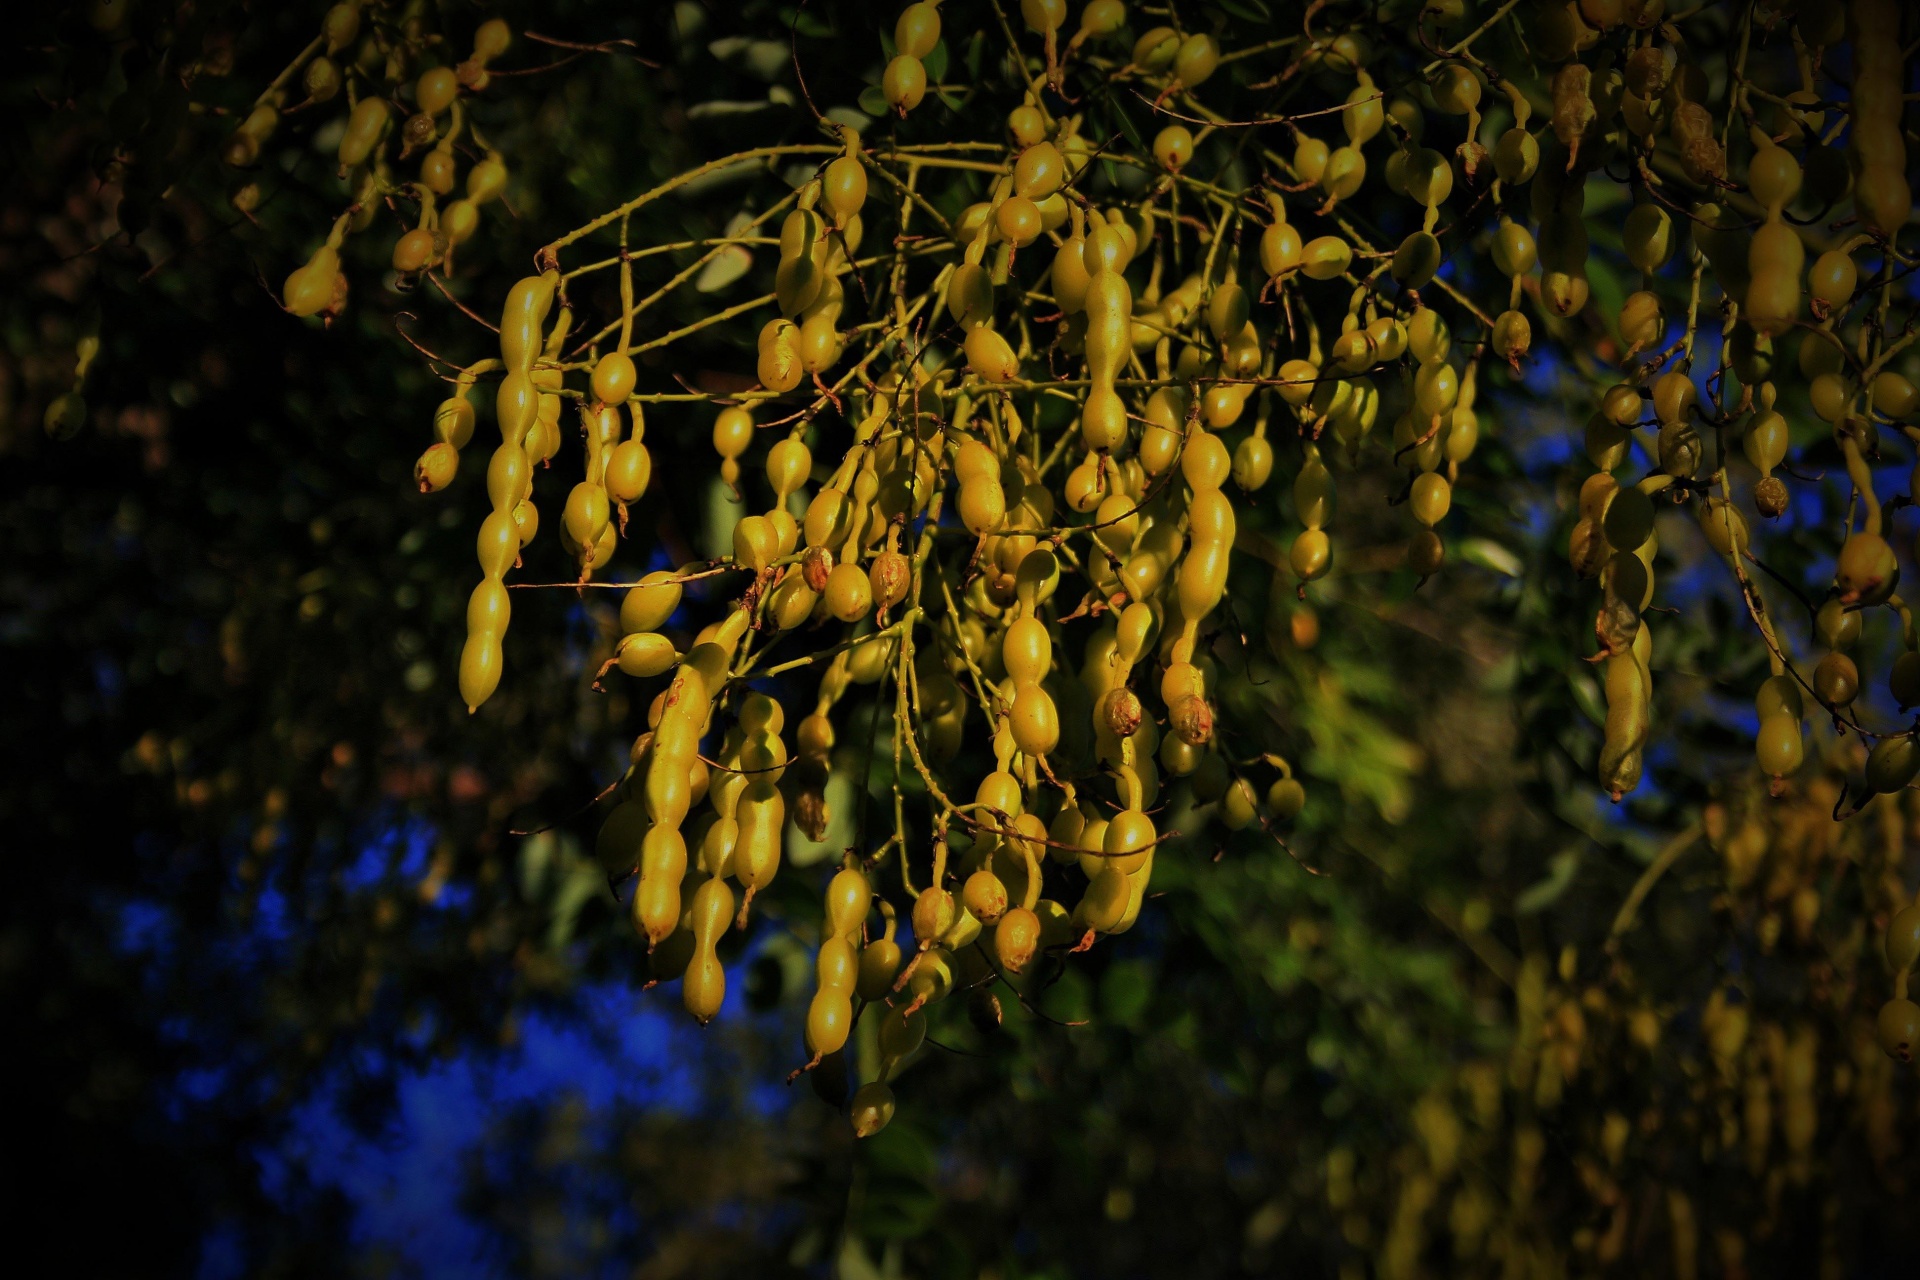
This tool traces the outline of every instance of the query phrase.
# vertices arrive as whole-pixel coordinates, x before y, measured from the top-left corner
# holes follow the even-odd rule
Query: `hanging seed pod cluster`
[[[513,43],[508,24],[498,17],[485,20],[474,30],[468,55],[457,60],[451,36],[434,29],[426,6],[390,4],[383,0],[342,0],[326,10],[318,34],[266,89],[226,142],[223,161],[243,173],[258,167],[263,149],[281,127],[283,112],[298,111],[304,123],[331,115],[341,123],[335,152],[339,175],[353,195],[350,206],[333,224],[323,244],[285,278],[280,301],[291,315],[333,318],[346,306],[349,285],[340,258],[347,237],[372,230],[386,208],[409,221],[392,245],[391,267],[405,283],[432,271],[451,271],[456,250],[478,231],[482,209],[502,196],[509,172],[501,153],[487,143],[469,114],[468,101],[491,84],[490,67]],[[259,181],[249,181],[232,192],[232,205],[249,218],[263,199]]]
[[[1777,798],[1758,779],[1705,806],[1699,820],[1669,840],[1612,922],[1599,956],[1571,946],[1530,950],[1513,968],[1514,1036],[1501,1054],[1456,1057],[1410,1108],[1391,1149],[1364,1165],[1354,1146],[1335,1140],[1321,1158],[1326,1211],[1338,1216],[1344,1236],[1375,1250],[1383,1274],[1416,1275],[1409,1261],[1447,1251],[1457,1274],[1485,1274],[1518,1255],[1565,1271],[1617,1269],[1639,1258],[1663,1274],[1796,1274],[1817,1251],[1822,1268],[1842,1270],[1855,1245],[1844,1227],[1807,1228],[1795,1205],[1834,1200],[1829,1162],[1851,1150],[1897,1204],[1913,1132],[1912,1056],[1920,1029],[1909,997],[1898,995],[1878,1012],[1828,990],[1810,994],[1798,979],[1800,965],[1826,973],[1835,988],[1859,985],[1905,992],[1920,945],[1920,909],[1903,877],[1919,795],[1888,801],[1875,820],[1835,823],[1830,815],[1856,765],[1839,753],[1810,765],[1803,789]],[[1703,972],[1687,963],[1688,948],[1661,937],[1642,890],[1683,859],[1714,889],[1714,908],[1734,920],[1756,963],[1744,971]],[[1863,939],[1848,913],[1888,922],[1884,935]],[[1772,1250],[1805,1250],[1782,1268],[1768,1258]]]
[[[1092,0],[1071,24],[1065,0],[922,0],[900,11],[865,127],[821,119],[819,138],[716,158],[547,243],[500,313],[498,353],[463,370],[417,471],[423,490],[445,488],[474,429],[473,392],[491,387],[498,425],[459,689],[476,710],[501,684],[510,579],[543,522],[531,492],[537,464],[571,477],[555,522],[568,585],[625,585],[615,666],[651,704],[599,838],[660,980],[681,978],[686,1008],[704,1023],[722,1008],[726,978],[716,950],[781,870],[786,842],[826,830],[836,742],[871,733],[836,714],[850,686],[869,686],[890,713],[891,813],[827,881],[805,1066],[833,1066],[862,1017],[879,1020],[879,1061],[850,1104],[856,1130],[872,1134],[893,1114],[892,1073],[920,1048],[930,1005],[1121,935],[1149,909],[1156,859],[1175,855],[1163,817],[1176,790],[1219,828],[1265,827],[1274,857],[1309,799],[1270,723],[1239,723],[1219,691],[1237,642],[1229,577],[1255,571],[1304,601],[1342,572],[1447,573],[1456,492],[1471,488],[1490,395],[1550,361],[1591,397],[1591,420],[1566,424],[1579,472],[1568,559],[1594,586],[1590,655],[1605,702],[1594,773],[1616,801],[1639,787],[1659,726],[1660,540],[1684,513],[1727,567],[1772,665],[1758,692],[1758,762],[1781,793],[1803,766],[1805,717],[1816,709],[1874,745],[1849,803],[1914,781],[1920,750],[1908,726],[1863,725],[1851,709],[1864,678],[1848,654],[1864,628],[1898,628],[1908,650],[1886,675],[1902,707],[1920,703],[1920,656],[1873,462],[1912,449],[1910,195],[1902,118],[1914,24],[1892,0],[1701,7],[1671,18],[1659,0],[1313,6],[1301,33],[1201,30],[1110,0]],[[616,572],[651,481],[644,413],[693,414],[738,505],[729,554],[629,581]],[[1813,659],[1774,620],[1753,539],[1792,504],[1797,444],[1838,458],[1856,491],[1843,527],[1801,530],[1833,550]],[[644,297],[626,239],[635,213],[720,168],[800,166],[797,182]],[[766,295],[651,333],[649,308],[720,254],[756,246],[775,259]],[[710,397],[669,381],[656,353],[739,318],[755,325],[751,391]],[[1879,1040],[1894,1055],[1912,1052],[1910,906],[1895,922]],[[993,137],[951,138],[952,27],[978,32],[968,120],[997,94]],[[427,148],[471,78],[420,76],[406,154]],[[1347,569],[1344,529],[1378,529],[1381,511],[1341,512],[1341,494],[1384,494],[1398,531]],[[371,96],[355,106],[341,161],[365,164],[387,109]],[[577,325],[574,300],[599,272],[618,273],[620,310]],[[1599,254],[1640,276],[1640,290],[1602,298],[1590,268]],[[430,199],[449,190],[421,170],[422,231],[456,243]],[[1155,129],[1130,135],[1101,104],[1116,95]],[[963,177],[976,198],[942,207],[926,194]],[[295,311],[328,291],[288,285]]]

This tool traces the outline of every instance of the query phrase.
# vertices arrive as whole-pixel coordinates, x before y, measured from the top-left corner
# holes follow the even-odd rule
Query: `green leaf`
[[[1216,0],[1220,7],[1230,15],[1251,21],[1272,22],[1272,14],[1261,0]]]
[[[833,31],[830,25],[816,15],[802,9],[798,10],[788,7],[781,10],[781,20],[797,35],[812,38],[824,38],[832,35]]]
[[[1518,556],[1505,546],[1484,537],[1464,540],[1460,545],[1461,557],[1468,562],[1517,579],[1523,575],[1524,567]]]
[[[1148,143],[1128,113],[1121,105],[1117,96],[1109,92],[1106,96],[1106,104],[1115,116],[1122,131],[1136,151],[1148,149]]]
[[[1573,883],[1579,863],[1578,850],[1568,849],[1554,855],[1548,861],[1548,876],[1522,892],[1514,901],[1515,915],[1527,915],[1540,911],[1561,897]]]
[[[1115,962],[1108,970],[1100,984],[1100,1002],[1105,1017],[1122,1026],[1138,1026],[1144,1018],[1152,995],[1152,977],[1150,964],[1143,959]]]
[[[881,86],[871,85],[862,91],[858,99],[859,108],[866,114],[877,119],[882,118],[891,110]]]
[[[943,80],[949,65],[949,52],[944,40],[940,40],[922,61],[929,84],[937,84]]]

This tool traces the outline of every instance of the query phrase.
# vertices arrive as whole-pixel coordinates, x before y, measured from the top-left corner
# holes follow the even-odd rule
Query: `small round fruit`
[[[426,450],[416,463],[415,478],[421,493],[437,492],[444,489],[453,481],[459,467],[459,454],[451,445],[444,442],[437,442]]]
[[[857,1090],[849,1105],[849,1115],[856,1137],[869,1138],[876,1134],[890,1122],[895,1112],[895,1100],[892,1090],[882,1081],[873,1081]]]
[[[918,58],[902,54],[891,60],[883,74],[882,87],[887,103],[903,115],[916,108],[924,98],[927,86],[925,67]]]
[[[1790,715],[1776,714],[1762,719],[1756,739],[1756,751],[1760,767],[1767,773],[1777,777],[1787,777],[1800,769],[1804,756],[1804,746],[1799,721]]]
[[[1858,532],[1849,537],[1840,551],[1836,567],[1836,580],[1844,600],[1877,603],[1891,593],[1898,577],[1898,566],[1895,554],[1884,538],[1877,534]]]
[[[1814,690],[1824,704],[1837,708],[1850,705],[1859,693],[1859,676],[1857,667],[1851,658],[1841,652],[1831,652],[1824,656],[1815,669],[1812,680]]]
[[[1193,139],[1189,130],[1182,125],[1174,124],[1162,129],[1153,142],[1153,154],[1162,167],[1170,172],[1179,172],[1191,161],[1193,154]]]
[[[637,378],[637,370],[631,357],[622,352],[614,351],[602,356],[593,370],[591,382],[594,395],[602,404],[615,405],[624,404],[633,391]]]
[[[1267,797],[1267,805],[1276,820],[1284,824],[1291,824],[1303,810],[1306,802],[1306,793],[1301,783],[1296,779],[1288,777],[1276,780],[1270,788]]]
[[[867,573],[856,563],[844,562],[834,566],[828,576],[823,595],[828,612],[841,622],[855,622],[866,616],[874,606],[871,582]]]
[[[1920,1048],[1920,1005],[1909,999],[1900,998],[1888,1001],[1880,1010],[1876,1026],[1879,1043],[1885,1052],[1903,1063],[1911,1063],[1914,1059],[1916,1048]]]

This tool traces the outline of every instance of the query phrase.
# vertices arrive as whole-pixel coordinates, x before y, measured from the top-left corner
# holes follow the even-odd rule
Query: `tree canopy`
[[[1894,2],[1246,0],[660,4],[87,0],[19,14],[7,59],[0,426],[7,827],[17,883],[0,910],[0,984],[13,1037],[6,1193],[26,1222],[107,1221],[31,1240],[29,1257],[77,1274],[902,1275],[1880,1275],[1916,1248],[1920,1013],[1907,988],[1920,947],[1920,637],[1899,588],[1918,571],[1903,525],[1920,481],[1910,145],[1915,18]]]

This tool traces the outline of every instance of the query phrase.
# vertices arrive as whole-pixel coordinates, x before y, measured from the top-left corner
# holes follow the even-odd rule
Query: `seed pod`
[[[503,310],[500,330],[502,361],[509,371],[507,382],[512,382],[514,374],[527,375],[541,350],[544,325],[559,282],[558,271],[548,271],[538,276],[523,278],[512,287]]]
[[[1172,173],[1177,173],[1191,161],[1193,154],[1193,139],[1191,133],[1183,126],[1175,124],[1162,129],[1156,136],[1152,145],[1152,151],[1155,158],[1162,167]]]
[[[459,458],[457,450],[447,443],[440,442],[429,447],[417,461],[414,472],[416,483],[422,493],[436,492],[448,487],[457,473]]]
[[[763,326],[758,341],[758,374],[761,384],[774,393],[784,393],[798,386],[804,373],[799,350],[799,328],[791,320],[776,318]]]
[[[1302,258],[1302,243],[1298,232],[1286,222],[1284,206],[1276,195],[1269,200],[1276,219],[1262,234],[1259,244],[1259,256],[1262,269],[1270,279],[1280,279],[1298,268]]]
[[[1605,666],[1605,686],[1607,706],[1606,731],[1599,759],[1599,782],[1616,802],[1639,784],[1642,767],[1642,752],[1648,733],[1647,694],[1645,674],[1638,658],[1631,653],[1617,653],[1607,659]]]
[[[1876,1022],[1877,1037],[1881,1047],[1888,1055],[1903,1063],[1911,1063],[1920,1047],[1920,1006],[1910,999],[1896,998],[1882,1006]]]
[[[969,330],[964,344],[969,369],[984,381],[991,383],[1006,383],[1017,377],[1019,372],[1019,361],[1008,342],[989,325],[981,324]]]
[[[1189,694],[1170,706],[1168,714],[1170,727],[1183,741],[1196,746],[1202,746],[1211,739],[1213,728],[1213,714],[1204,697],[1196,694]]]
[[[1176,83],[1188,88],[1195,88],[1212,76],[1219,63],[1220,51],[1218,44],[1210,34],[1194,34],[1188,36],[1179,46],[1173,58],[1173,77]]]
[[[360,99],[349,116],[347,126],[341,137],[338,152],[339,162],[343,169],[360,165],[366,161],[391,120],[387,101],[376,95],[369,95]]]
[[[1000,966],[1008,973],[1018,974],[1023,972],[1039,946],[1041,934],[1041,924],[1037,914],[1021,906],[1014,906],[1001,916],[995,929],[994,948]]]
[[[822,193],[829,207],[833,210],[835,227],[843,228],[860,213],[868,194],[868,182],[864,166],[854,153],[859,145],[858,134],[845,130],[850,153],[836,159],[829,164],[822,178]]]
[[[620,669],[624,674],[637,678],[649,678],[663,673],[673,668],[681,658],[667,638],[656,633],[640,632],[625,636],[617,647],[615,656]]]
[[[1825,706],[1843,708],[1851,704],[1857,696],[1859,689],[1858,669],[1851,658],[1841,652],[1828,652],[1816,667],[1812,682],[1815,691]]]
[[[1496,145],[1494,159],[1496,175],[1508,186],[1518,186],[1527,183],[1538,169],[1540,157],[1538,141],[1525,129],[1517,126],[1504,131]]]
[[[882,77],[883,95],[890,106],[903,116],[915,109],[923,99],[927,88],[927,79],[924,66],[918,58],[903,54],[895,57],[887,66]]]
[[[1301,260],[1303,273],[1314,280],[1329,280],[1344,274],[1352,263],[1352,250],[1350,245],[1338,236],[1326,235],[1310,241],[1303,247]]]
[[[1885,599],[1892,591],[1898,579],[1898,564],[1891,547],[1877,534],[1858,532],[1850,536],[1843,545],[1836,562],[1836,581],[1843,601],[1873,604]]]
[[[459,693],[471,713],[489,698],[498,686],[503,667],[503,657],[498,634],[491,632],[476,632],[469,635],[463,648],[459,669]]]
[[[858,963],[854,950],[843,937],[830,936],[823,940],[816,958],[817,992],[809,1008],[804,1037],[808,1052],[821,1057],[839,1051],[845,1044],[853,1024],[852,994],[857,979]]]
[[[1870,792],[1886,794],[1902,790],[1920,774],[1920,745],[1910,736],[1904,735],[1880,740],[1869,753],[1865,768],[1865,781]]]
[[[683,985],[684,1002],[690,1014],[704,1024],[718,1013],[725,996],[725,975],[716,953],[718,942],[732,920],[734,899],[732,889],[723,878],[714,877],[704,881],[695,892],[691,914],[694,952],[686,970]]]
[[[848,1112],[856,1137],[869,1139],[885,1127],[894,1115],[896,1103],[893,1093],[884,1082],[876,1081],[861,1086],[848,1105]]]

